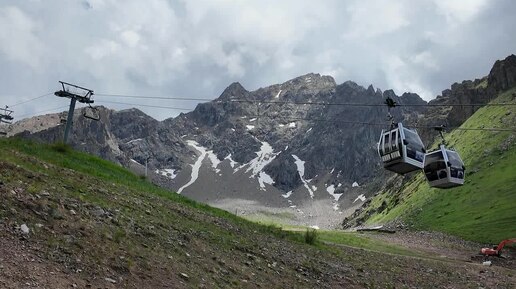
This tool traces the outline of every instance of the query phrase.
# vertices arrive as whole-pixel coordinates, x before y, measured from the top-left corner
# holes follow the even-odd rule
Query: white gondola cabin
[[[431,187],[442,188],[449,188],[459,186],[464,184],[465,172],[464,164],[458,153],[445,147],[445,146],[441,144],[438,150],[430,152],[426,154],[423,169],[428,182]]]
[[[407,129],[399,122],[395,127],[387,131],[383,130],[378,145],[378,152],[382,160],[384,168],[399,174],[405,174],[413,171],[422,169],[423,167],[425,155],[425,148],[419,136],[415,130]]]

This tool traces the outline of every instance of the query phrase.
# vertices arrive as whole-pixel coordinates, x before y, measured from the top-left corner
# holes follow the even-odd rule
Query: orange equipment
[[[481,254],[487,256],[496,256],[501,257],[501,252],[504,246],[512,243],[516,243],[516,239],[506,239],[508,240],[504,240],[497,245],[499,246],[495,246],[492,248],[482,248],[481,250]]]

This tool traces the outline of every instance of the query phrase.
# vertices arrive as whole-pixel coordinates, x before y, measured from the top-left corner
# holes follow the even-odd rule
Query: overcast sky
[[[250,91],[312,72],[333,76],[338,84],[351,79],[364,87],[371,84],[383,90],[392,88],[398,94],[408,91],[417,93],[429,101],[454,82],[486,76],[494,62],[516,52],[516,0],[322,0],[318,1],[280,0],[233,1],[225,0],[87,0],[0,0],[0,106],[15,104],[59,89],[58,80],[64,80],[93,89],[98,94],[120,94],[154,96],[190,97],[214,99],[231,83],[237,81]],[[20,118],[47,110],[62,111],[69,101],[49,94],[37,100],[13,107],[15,118]],[[196,102],[187,101],[126,99],[96,95],[96,103],[107,101],[193,108]],[[140,108],[157,119],[175,116],[179,111],[163,109]],[[128,105],[103,104],[121,110]]]

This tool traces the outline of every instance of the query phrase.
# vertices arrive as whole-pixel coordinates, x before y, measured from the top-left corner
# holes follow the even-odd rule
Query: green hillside
[[[449,144],[459,152],[466,166],[466,181],[464,186],[445,190],[429,188],[423,173],[419,173],[407,182],[400,191],[390,186],[373,199],[369,208],[362,213],[371,215],[366,222],[371,224],[384,223],[395,220],[401,220],[417,229],[434,230],[441,231],[475,241],[496,243],[504,239],[516,237],[516,144],[515,132],[506,131],[464,130],[456,130],[445,136]],[[516,128],[516,106],[487,106],[480,109],[460,127],[465,128]],[[516,88],[499,95],[492,103],[516,103],[515,95]]]
[[[36,254],[44,261],[64,267],[65,274],[78,277],[79,288],[85,288],[87,284],[100,286],[106,282],[104,278],[136,288],[142,288],[181,287],[197,288],[207,286],[211,288],[238,287],[248,280],[254,284],[272,282],[281,287],[296,282],[295,271],[298,266],[312,266],[313,258],[297,259],[260,257],[261,243],[266,244],[272,255],[287,248],[293,247],[289,254],[295,255],[302,251],[315,256],[319,249],[304,243],[303,233],[287,233],[276,227],[258,225],[237,217],[230,213],[201,204],[155,186],[144,179],[117,165],[87,154],[75,151],[64,145],[47,145],[14,139],[0,139],[0,243],[4,245],[5,240],[16,240],[20,237],[41,253]],[[273,275],[262,267],[281,261],[290,266],[275,269],[285,273],[286,279],[275,280]],[[0,271],[0,288],[18,288],[5,283]],[[19,227],[24,223],[31,229],[29,234],[23,235]],[[315,284],[315,279],[309,278],[308,284]],[[256,262],[262,262],[258,271]]]

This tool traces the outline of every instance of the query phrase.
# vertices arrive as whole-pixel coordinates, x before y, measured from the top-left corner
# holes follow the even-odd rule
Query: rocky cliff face
[[[418,106],[401,106],[393,110],[394,120],[418,126],[446,125],[458,126],[478,108],[468,104],[486,104],[498,90],[515,83],[514,55],[503,61],[497,62],[488,77],[453,85],[429,104],[464,104],[464,106],[429,106],[416,94],[408,93],[398,96],[391,90],[382,91],[371,86],[365,88],[350,81],[337,85],[332,77],[309,74],[278,84],[248,92],[240,83],[232,83],[215,101],[199,104],[192,112],[159,122],[136,109],[115,111],[100,107],[101,121],[95,122],[81,117],[80,110],[75,117],[72,143],[76,148],[96,154],[142,173],[146,161],[155,182],[203,202],[220,203],[227,199],[242,199],[270,206],[291,208],[295,213],[314,216],[324,211],[340,213],[360,205],[392,175],[382,169],[376,151],[376,145],[382,128],[388,127],[386,106],[361,106],[356,104],[381,104],[388,95],[400,104]],[[41,131],[22,134],[28,137],[51,141],[60,140],[64,127],[57,125]],[[419,132],[428,144],[434,139],[435,132],[423,129]],[[306,204],[324,202],[322,209],[308,211]]]
[[[506,59],[496,61],[488,76],[479,79],[471,80],[466,80],[461,83],[453,83],[450,88],[445,90],[433,100],[429,102],[428,108],[425,112],[423,117],[416,122],[418,126],[428,127],[444,125],[452,129],[459,126],[477,110],[481,107],[489,102],[500,92],[512,87],[516,86],[516,55],[510,55]],[[437,134],[431,129],[421,129],[420,133],[425,143],[432,143]],[[450,104],[454,106],[444,106]]]
[[[489,86],[496,91],[503,91],[516,86],[516,55],[510,55],[505,59],[496,61],[487,78]]]

